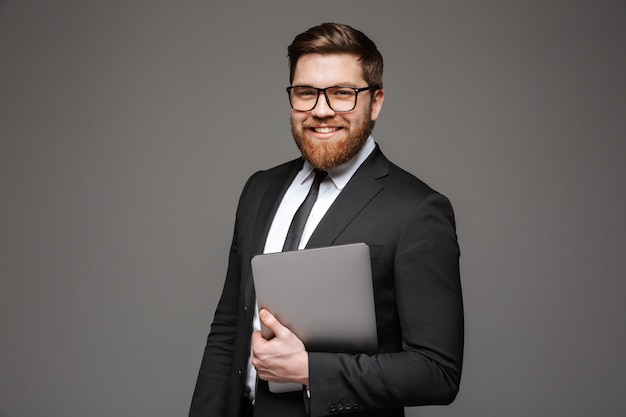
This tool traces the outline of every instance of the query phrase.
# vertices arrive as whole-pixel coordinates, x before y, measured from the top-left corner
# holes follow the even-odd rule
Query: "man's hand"
[[[308,354],[302,341],[287,328],[282,325],[270,312],[262,308],[259,312],[259,317],[263,324],[272,331],[275,337],[269,340],[264,339],[259,330],[252,334],[252,363],[256,369],[258,376],[263,380],[275,382],[294,382],[308,386]]]

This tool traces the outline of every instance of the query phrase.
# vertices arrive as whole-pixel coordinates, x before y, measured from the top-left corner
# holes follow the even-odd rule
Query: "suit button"
[[[352,410],[355,411],[356,411],[360,408],[359,407],[357,402],[354,402],[352,406]]]
[[[344,409],[343,405],[342,404],[338,404],[337,406],[337,410],[338,412],[342,412]]]
[[[329,411],[334,414],[336,412],[336,408],[335,405],[331,405],[329,408]]]

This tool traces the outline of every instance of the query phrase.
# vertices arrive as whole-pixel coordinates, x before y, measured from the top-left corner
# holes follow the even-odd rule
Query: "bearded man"
[[[254,174],[247,182],[240,198],[224,288],[214,316],[203,357],[189,414],[193,417],[236,416],[277,417],[344,415],[354,416],[403,416],[405,406],[451,403],[459,390],[463,352],[463,309],[459,271],[459,253],[453,212],[448,199],[386,159],[371,134],[385,97],[382,83],[383,59],[376,46],[365,34],[346,25],[327,23],[312,28],[297,36],[289,47],[290,85],[287,90],[291,107],[291,130],[302,157],[274,168]],[[377,353],[309,352],[302,341],[265,309],[257,310],[250,261],[257,254],[283,251],[292,220],[313,187],[318,193],[294,249],[314,248],[364,242],[369,245],[379,347]],[[300,392],[272,393],[267,382],[293,382],[304,387]],[[276,335],[267,341],[259,330],[261,322]]]

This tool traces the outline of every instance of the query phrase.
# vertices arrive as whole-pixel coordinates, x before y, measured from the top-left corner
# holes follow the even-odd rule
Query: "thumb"
[[[259,311],[259,317],[265,326],[271,330],[276,337],[284,336],[286,332],[290,331],[280,323],[273,314],[272,314],[266,309],[264,308]]]

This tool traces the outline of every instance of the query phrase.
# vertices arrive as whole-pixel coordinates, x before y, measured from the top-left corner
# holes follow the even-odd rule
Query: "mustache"
[[[345,123],[333,122],[329,120],[321,120],[319,121],[306,121],[301,123],[301,127],[306,129],[324,127],[346,127]]]

